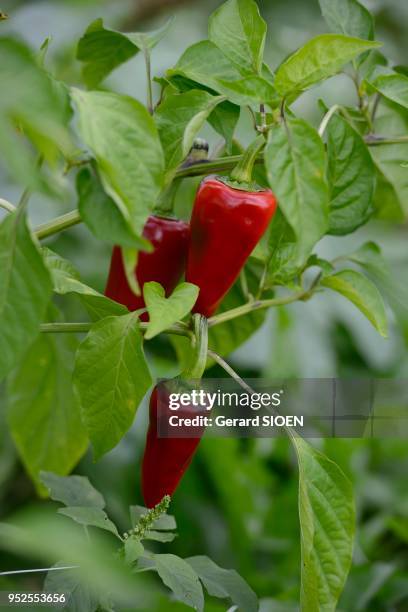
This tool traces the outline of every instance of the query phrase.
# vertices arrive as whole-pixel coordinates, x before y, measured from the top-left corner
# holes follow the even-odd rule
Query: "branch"
[[[408,143],[408,136],[404,136],[388,138],[387,137],[373,134],[369,134],[364,138],[365,142],[368,146],[377,146],[386,145],[399,144]]]
[[[279,298],[275,298],[264,300],[260,300],[252,301],[230,310],[214,316],[209,319],[209,328],[214,326],[261,309],[286,305],[301,300],[305,300],[309,298],[314,291],[314,287],[309,289],[301,291],[290,295]]]
[[[205,175],[231,170],[241,159],[242,155],[233,155],[235,156],[224,157],[208,161],[209,162],[198,163],[186,168],[180,168],[175,175],[175,179]],[[79,212],[76,208],[75,210],[55,218],[48,222],[41,225],[33,231],[38,239],[43,239],[77,224],[82,222]],[[256,163],[261,163],[263,160],[263,156],[258,156]]]
[[[215,352],[208,348],[207,352],[209,357],[210,357],[228,373],[238,384],[252,395],[256,392],[251,388],[219,354]]]
[[[214,173],[227,172],[234,168],[241,159],[243,155],[233,155],[214,159],[184,168],[179,168],[175,174],[175,179],[208,175]],[[44,238],[59,232],[79,223],[82,221],[78,210],[74,210],[66,214],[56,218],[36,228],[35,233],[38,239]],[[363,138],[368,146],[374,146],[394,144],[399,144],[408,142],[408,136],[389,138],[372,134]],[[323,120],[320,129],[321,133],[325,128],[332,115],[339,108],[332,107]],[[257,156],[255,162],[256,164],[264,162],[262,153]]]
[[[94,324],[90,322],[77,322],[67,323],[51,322],[49,323],[44,323],[40,325],[40,331],[43,333],[88,333]],[[163,332],[167,334],[186,336],[188,337],[192,334],[189,328],[184,322],[177,322]],[[140,329],[145,332],[149,324],[144,322],[139,322]]]
[[[0,207],[8,212],[12,213],[15,212],[16,208],[15,206],[6,200],[1,198],[0,199]]]

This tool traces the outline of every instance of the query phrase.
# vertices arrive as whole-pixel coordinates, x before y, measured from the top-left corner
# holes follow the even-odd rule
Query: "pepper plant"
[[[0,133],[3,161],[23,192],[16,203],[0,199],[4,214],[0,227],[0,377],[7,382],[7,422],[19,454],[40,495],[48,494],[41,471],[70,474],[91,443],[95,461],[116,446],[132,425],[137,410],[153,381],[145,351],[158,334],[170,337],[182,371],[196,367],[197,343],[208,350],[199,376],[215,362],[240,381],[225,359],[263,324],[268,309],[313,299],[316,294],[333,291],[354,304],[382,336],[388,335],[384,300],[369,274],[375,266],[383,266],[380,247],[369,241],[357,251],[332,261],[322,259],[315,248],[325,235],[346,236],[376,217],[404,222],[407,214],[408,72],[385,57],[375,36],[373,16],[356,0],[319,0],[329,33],[314,37],[277,66],[268,66],[262,57],[268,29],[254,0],[227,0],[210,16],[207,39],[191,45],[165,74],[152,76],[151,55],[172,26],[171,21],[155,32],[120,32],[108,28],[100,18],[89,25],[77,44],[77,59],[83,64],[81,84],[58,81],[47,68],[47,40],[40,50],[31,50],[17,38],[0,37],[1,63]],[[302,555],[301,610],[334,610],[351,564],[354,529],[354,505],[351,485],[336,463],[288,431],[299,465],[299,514]],[[84,283],[72,263],[58,256],[47,239],[82,222],[93,236],[115,248],[106,296]],[[188,229],[188,220],[174,221],[174,197],[183,180],[203,176],[194,210],[188,254],[164,249],[163,262],[174,264],[172,281],[139,273],[159,252],[152,226],[165,218]],[[271,203],[246,254],[242,249],[241,214],[231,219],[221,207],[212,211],[217,237],[198,244],[207,217],[199,211],[212,198],[211,187],[219,191],[271,198]],[[356,102],[353,106],[319,104],[320,124],[312,126],[293,106],[308,89],[340,74],[347,77]],[[104,80],[116,68],[139,53],[144,55],[148,85],[146,103],[105,89]],[[75,177],[76,207],[36,228],[29,221],[30,195],[36,191],[57,200]],[[197,161],[189,151],[207,122],[223,142],[208,159]],[[166,564],[167,585],[187,604],[203,610],[202,595],[187,601],[174,586],[183,573],[178,562]],[[77,298],[83,311],[82,320],[64,321],[57,305],[69,293]],[[247,149],[235,139],[236,123],[246,114],[253,123],[253,142]],[[194,326],[194,310],[205,316],[206,338],[202,342]],[[94,526],[90,513],[79,509],[71,518]],[[140,540],[123,554],[138,556]],[[186,282],[178,284],[187,257]],[[193,580],[200,569],[190,563]]]

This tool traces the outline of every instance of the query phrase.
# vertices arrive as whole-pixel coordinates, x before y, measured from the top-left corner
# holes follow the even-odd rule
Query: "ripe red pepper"
[[[198,414],[196,406],[189,406],[181,408],[175,412],[170,410],[169,403],[166,399],[164,389],[160,393],[160,397],[156,386],[150,398],[149,411],[149,425],[142,467],[142,491],[146,507],[150,508],[158,504],[165,495],[172,496],[185,472],[190,464],[204,432],[204,427],[189,427],[185,437],[158,437],[159,420],[163,420],[161,429],[167,427],[169,417],[175,415],[182,418],[187,417],[191,418]],[[194,432],[194,437],[186,437]],[[182,434],[179,428],[178,435]]]
[[[275,197],[271,190],[259,188],[251,182],[252,169],[257,154],[265,139],[260,135],[249,147],[241,161],[231,174],[231,180],[213,176],[208,177],[202,181],[196,196],[191,219],[191,235],[187,261],[186,280],[198,286],[200,290],[194,311],[209,317],[214,313],[225,295],[234,283],[246,261],[266,230],[275,212],[277,204]]]
[[[152,243],[154,250],[150,252],[140,252],[135,270],[135,275],[142,292],[144,282],[155,281],[163,286],[167,296],[173,291],[184,271],[188,248],[189,232],[189,225],[183,221],[177,219],[151,215],[144,226],[143,236]],[[128,284],[125,271],[120,247],[115,246],[112,253],[109,275],[105,292],[106,296],[124,305],[131,311],[146,307],[142,295],[135,295]],[[147,320],[146,312],[141,318]]]
[[[142,465],[142,492],[146,506],[150,508],[156,505],[166,495],[172,495],[176,489],[183,475],[190,464],[204,431],[204,427],[200,426],[178,430],[177,435],[182,437],[159,437],[158,432],[164,430],[171,433],[172,428],[169,424],[169,417],[173,415],[180,417],[193,417],[202,413],[205,408],[191,405],[182,407],[173,412],[169,407],[168,388],[162,388],[160,394],[155,386],[150,399],[149,410],[149,425]],[[195,354],[192,367],[185,371],[179,379],[188,381],[200,379],[205,367],[207,355],[208,336],[206,319],[196,314],[194,320],[196,342],[195,347]]]

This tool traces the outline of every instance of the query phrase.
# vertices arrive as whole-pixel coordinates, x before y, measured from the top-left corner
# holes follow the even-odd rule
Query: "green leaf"
[[[277,104],[278,100],[274,86],[267,79],[254,75],[248,76],[245,72],[241,72],[211,41],[201,41],[188,48],[181,57],[174,68],[166,72],[169,77],[179,75],[197,82],[221,94],[225,94],[232,103],[239,105],[247,105],[263,103]]]
[[[94,488],[87,477],[75,475],[69,476],[59,476],[51,472],[41,471],[40,476],[41,481],[49,491],[51,499],[61,502],[66,506],[81,506],[98,508],[103,509],[106,503],[101,493]]]
[[[97,531],[93,532],[91,541],[86,538],[82,529],[70,521],[65,521],[63,527],[61,518],[51,509],[47,510],[45,504],[39,509],[30,508],[19,513],[18,525],[0,523],[0,547],[5,550],[10,550],[20,558],[36,559],[41,562],[42,567],[48,567],[62,559],[69,562],[65,565],[77,565],[80,569],[76,574],[79,580],[99,596],[108,596],[115,601],[120,609],[130,609],[135,607],[135,601],[143,610],[151,610],[154,606],[152,596],[141,577],[135,575],[112,551],[111,543],[107,542],[105,535]]]
[[[313,85],[335,74],[347,63],[365,51],[382,45],[374,41],[369,41],[337,34],[323,34],[311,39],[282,63],[276,72],[275,81],[275,86],[279,93],[286,97],[299,94]]]
[[[226,99],[222,96],[214,96],[204,91],[198,90],[191,90],[184,93],[168,95],[159,106],[155,114],[156,121],[165,156],[166,166],[168,170],[174,169],[185,159],[189,152],[196,136],[209,116],[216,106]]]
[[[165,543],[172,542],[177,536],[177,534],[169,532],[158,531],[152,530],[148,530],[143,537],[143,539],[161,542],[161,543]]]
[[[84,167],[78,174],[76,180],[76,186],[78,197],[78,208],[81,218],[94,236],[98,239],[113,245],[119,245],[142,250],[149,247],[148,241],[134,233],[126,222],[115,203],[105,192],[99,179],[96,172]]]
[[[313,448],[300,437],[291,437],[296,450],[299,466],[299,513],[301,532],[302,571],[301,592],[301,610],[307,611],[334,612],[338,598],[344,586],[351,563],[355,525],[355,515],[352,485],[337,465],[324,455]]]
[[[374,21],[372,16],[366,8],[356,0],[319,0],[320,7],[324,18],[326,22],[333,31],[349,36],[368,40],[372,40],[374,36]]]
[[[2,94],[0,100],[0,134],[2,141],[2,155],[6,160],[16,180],[35,189],[45,189],[44,182],[40,178],[38,168],[35,163],[35,157],[22,142],[21,133],[29,137],[46,159],[52,163],[56,161],[59,150],[68,155],[72,152],[73,146],[67,127],[67,113],[66,100],[45,71],[38,67],[36,60],[31,52],[22,42],[9,38],[1,38],[0,43],[0,55],[2,59],[0,67],[0,81],[2,85]],[[20,134],[16,134],[15,123],[18,124]]]
[[[373,209],[372,204],[376,181],[376,171],[367,147],[360,135],[342,118],[334,115],[329,122],[327,133],[328,175],[330,198],[329,227],[328,233],[336,235],[342,235],[350,233],[368,221]]]
[[[80,281],[79,274],[71,263],[46,247],[42,247],[42,251],[47,268],[51,274],[54,292],[61,295],[72,293],[78,295],[91,315],[97,314],[97,319],[103,316],[126,314],[128,312],[126,307],[108,298]]]
[[[226,101],[216,106],[207,119],[208,123],[212,126],[214,130],[224,138],[226,143],[226,154],[232,154],[232,146],[235,130],[240,117],[240,107],[228,101]]]
[[[127,33],[123,34],[130,40],[137,44],[140,49],[144,51],[149,51],[153,49],[164,37],[167,33],[173,23],[174,19],[172,16],[162,27],[152,31],[148,32]]]
[[[86,507],[78,506],[68,506],[70,507],[59,508],[58,513],[70,518],[81,525],[96,527],[110,532],[120,539],[120,537],[116,525],[110,520],[105,511],[100,508],[87,506]]]
[[[232,143],[234,134],[240,115],[240,107],[226,100],[217,105],[207,118],[208,123],[212,126],[214,130],[226,140],[227,152],[232,152]],[[169,79],[164,79],[160,80],[167,83],[168,93],[182,93],[198,89],[205,91],[213,95],[217,95],[215,91],[208,87],[195,81],[180,76],[176,76]]]
[[[99,18],[94,21],[90,24],[78,43],[77,52],[77,59],[84,62],[83,73],[83,77],[88,87],[94,88],[116,68],[137,54],[139,50],[138,46],[122,33],[105,28],[103,24],[103,20]]]
[[[375,196],[375,204],[377,211],[377,215],[381,218],[396,220],[400,221],[408,217],[408,171],[404,165],[408,158],[408,143],[400,143],[402,144],[385,145],[370,147],[370,152],[379,171],[377,188]],[[405,109],[399,105],[383,99],[377,112],[374,128],[376,134],[386,134],[391,138],[408,133],[408,115]]]
[[[192,567],[203,583],[210,596],[221,598],[230,598],[233,604],[243,611],[250,612],[258,612],[259,606],[257,596],[241,576],[234,570],[227,570],[222,568],[217,565],[209,558],[205,556],[196,556],[185,559]]]
[[[285,124],[277,125],[271,128],[267,145],[265,151],[265,162],[269,184],[277,197],[279,206],[294,232],[297,239],[298,250],[294,263],[296,265],[304,263],[318,240],[326,233],[328,225],[328,193],[325,175],[325,155],[323,143],[315,129],[302,119],[288,118]]]
[[[141,542],[135,537],[130,537],[125,540],[124,546],[125,552],[125,559],[127,564],[131,565],[135,563],[144,552],[144,548]]]
[[[176,521],[174,516],[166,514],[162,514],[159,518],[154,521],[153,526],[155,530],[173,530],[177,528]],[[130,509],[131,523],[134,528],[139,521],[140,517],[148,513],[149,509],[145,507],[139,506],[131,506]]]
[[[258,6],[254,0],[229,0],[224,3],[209,17],[209,39],[234,63],[242,69],[260,74],[262,66],[263,54],[267,27],[265,22],[260,15]]]
[[[138,406],[151,384],[151,377],[145,359],[142,347],[142,337],[139,329],[137,312],[117,317],[107,317],[94,324],[86,339],[81,343],[77,352],[74,375],[74,382],[80,402],[84,423],[94,447],[95,458],[97,459],[116,445],[131,426]]]
[[[164,166],[163,154],[158,134],[152,118],[142,104],[129,97],[107,92],[84,92],[74,88],[71,94],[78,110],[79,130],[84,141],[92,152],[96,160],[100,177],[105,191],[113,199],[134,234],[141,236],[147,217],[154,206],[162,186],[162,177]]]
[[[171,589],[176,599],[201,612],[204,608],[204,597],[201,585],[197,575],[190,565],[182,559],[172,554],[154,554],[155,568],[164,584]]]
[[[371,84],[377,91],[390,100],[398,104],[408,110],[408,76],[396,73],[398,74],[379,75]]]
[[[267,243],[267,247],[268,255],[265,262],[267,266],[267,275],[265,285],[265,289],[271,288],[275,285],[282,285],[286,286],[290,285],[301,272],[303,265],[303,261],[299,263],[298,256],[298,243],[295,234],[279,208],[278,209],[272,221],[269,232],[269,237]]]
[[[57,593],[66,595],[66,602],[63,608],[66,612],[96,612],[99,606],[98,599],[88,586],[81,580],[79,576],[81,569],[57,570],[48,571],[44,584],[43,592],[52,594]],[[53,565],[53,568],[66,568],[66,562],[59,562]]]
[[[159,334],[174,323],[184,318],[192,309],[198,297],[199,289],[197,286],[186,282],[179,284],[170,296],[166,299],[164,289],[159,283],[153,282],[144,283],[144,298],[149,314],[149,323],[145,335],[145,339],[150,339]]]
[[[45,491],[39,476],[41,470],[51,471],[64,475],[70,472],[84,453],[88,445],[88,440],[81,421],[78,403],[73,393],[72,384],[72,369],[73,355],[77,345],[76,339],[69,335],[48,335],[40,336],[27,352],[18,368],[13,372],[8,381],[8,420],[12,435],[21,458],[28,472],[33,479],[40,493],[44,495]]]
[[[153,32],[123,33],[104,27],[103,20],[99,18],[90,24],[84,34],[79,41],[77,49],[77,59],[84,62],[83,75],[85,82],[89,88],[94,88],[116,68],[136,55],[140,50],[147,51],[152,49],[165,36],[172,22],[172,18],[161,28]]]
[[[371,274],[384,279],[389,276],[389,270],[380,248],[376,243],[369,241],[364,244],[354,252],[347,256],[347,258],[367,270]]]
[[[323,278],[320,284],[341,294],[353,303],[366,317],[383,337],[387,337],[387,320],[384,303],[380,293],[375,285],[363,275],[353,270],[343,270],[335,274]]]
[[[21,210],[7,215],[0,225],[0,380],[6,376],[22,357],[39,332],[39,327],[45,315],[47,305],[51,297],[51,279],[37,246],[33,240],[28,227],[25,215]]]
[[[122,261],[125,274],[127,282],[130,288],[135,295],[141,295],[141,290],[135,270],[136,270],[138,258],[138,251],[133,248],[122,247],[121,251]]]

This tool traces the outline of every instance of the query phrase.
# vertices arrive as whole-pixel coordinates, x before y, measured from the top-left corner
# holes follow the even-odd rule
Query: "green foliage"
[[[176,169],[189,153],[195,137],[202,127],[204,123],[216,106],[226,99],[222,96],[213,96],[204,91],[196,90],[191,90],[184,93],[167,95],[160,105],[155,115],[157,125],[165,156],[166,166],[167,171]]]
[[[240,609],[250,612],[256,612],[258,609],[258,602],[255,594],[236,571],[232,570],[226,570],[218,566],[210,559],[204,556],[195,556],[187,559],[187,561],[192,567],[199,577],[210,595],[223,599],[230,598],[233,604]]]
[[[44,494],[44,489],[40,484],[39,474],[41,470],[50,470],[63,475],[70,472],[84,453],[88,445],[88,439],[81,421],[78,403],[74,395],[71,381],[73,356],[77,346],[75,339],[69,336],[49,336],[42,335],[31,346],[8,380],[8,420],[12,436],[24,465],[34,481],[39,492]]]
[[[353,270],[343,270],[334,274],[327,276],[322,279],[321,284],[339,293],[354,303],[357,307],[367,318],[382,336],[387,337],[387,320],[384,303],[380,293],[375,285],[364,276]]]
[[[115,446],[130,427],[139,404],[151,383],[151,379],[142,348],[142,339],[138,325],[138,312],[116,317],[107,317],[94,324],[86,339],[81,343],[77,352],[74,374],[74,382],[80,402],[84,424],[94,448],[95,457],[98,458]]]
[[[4,378],[22,358],[27,349],[34,340],[39,332],[39,326],[44,317],[47,306],[51,293],[51,282],[49,274],[37,245],[32,238],[27,223],[26,217],[22,209],[8,215],[0,225],[0,267],[1,271],[0,280],[0,380]]]
[[[391,101],[396,103],[408,110],[408,76],[401,74],[389,74],[387,75],[380,75],[372,83],[373,87],[382,95]]]
[[[100,18],[90,24],[78,43],[77,52],[77,59],[83,62],[83,78],[88,87],[92,89],[97,87],[113,70],[133,57],[141,50],[145,51],[154,48],[166,34],[171,24],[171,19],[161,28],[153,32],[131,33],[122,33],[105,27],[102,19]]]
[[[235,64],[249,73],[261,73],[267,25],[260,15],[258,6],[254,0],[228,0],[217,9],[209,19],[209,39]]]
[[[298,578],[301,571],[301,611],[335,611],[350,568],[354,529],[353,488],[338,465],[300,439],[293,439],[299,464],[300,568],[298,563],[295,470],[284,440],[204,440],[174,507],[184,537],[177,539],[175,518],[166,514],[168,498],[153,509],[131,506],[131,528],[122,536],[126,522],[117,502],[108,513],[104,497],[83,476],[66,476],[83,456],[90,438],[96,459],[113,449],[132,425],[137,409],[152,382],[143,349],[143,332],[150,345],[153,371],[166,374],[186,367],[192,359],[190,317],[199,288],[184,282],[166,299],[163,287],[152,281],[143,287],[150,323],[140,325],[139,316],[101,294],[105,250],[95,240],[121,247],[130,285],[139,292],[134,273],[138,250],[152,250],[142,234],[147,217],[169,197],[173,180],[212,173],[228,174],[239,158],[217,159],[217,155],[242,154],[243,146],[233,138],[251,121],[267,140],[263,158],[257,159],[256,180],[276,193],[279,209],[239,280],[227,294],[209,327],[209,348],[227,358],[264,324],[268,307],[300,298],[308,301],[327,287],[352,302],[383,337],[388,334],[383,294],[395,312],[403,334],[389,351],[393,354],[408,336],[404,272],[396,274],[368,233],[386,230],[368,224],[360,249],[350,240],[349,254],[330,260],[331,238],[353,233],[372,217],[401,222],[407,218],[408,79],[405,67],[391,67],[374,39],[374,21],[368,10],[356,0],[318,0],[331,33],[315,36],[273,70],[263,61],[267,27],[254,0],[229,0],[217,8],[209,20],[209,39],[192,44],[159,81],[163,94],[147,108],[133,98],[108,91],[83,91],[79,77],[55,61],[68,83],[58,82],[44,66],[50,55],[48,38],[36,54],[14,38],[0,38],[1,62],[0,138],[7,169],[25,189],[19,209],[0,198],[6,216],[0,225],[0,378],[7,376],[7,425],[21,461],[39,493],[66,504],[57,517],[21,517],[25,529],[2,523],[0,545],[12,553],[57,565],[44,582],[46,592],[69,592],[68,610],[128,609],[177,610],[186,605],[199,610],[220,610],[216,602],[204,602],[204,592],[249,612],[259,609],[256,594],[236,571],[223,569],[208,557],[195,555],[201,527],[218,562],[229,561],[230,549],[255,590],[270,595],[260,610],[297,609]],[[399,465],[405,451],[387,456],[381,443],[365,447],[360,441],[330,440],[321,445],[348,473],[356,471],[353,487],[361,511],[358,553],[338,609],[397,609],[404,597],[400,542],[406,542],[405,500],[392,489],[389,478],[377,479],[368,469],[386,457],[389,465]],[[124,33],[106,28],[100,18],[89,25],[76,48],[85,86],[95,90],[112,71],[142,51],[150,84],[150,52],[168,31],[171,21],[155,32]],[[31,190],[72,198],[63,174],[83,165],[76,177],[77,213],[92,235],[66,235],[50,248],[38,248],[39,232],[31,229],[25,215]],[[318,352],[322,345],[340,372],[389,376],[388,368],[369,360],[382,344],[363,347],[348,323],[341,325],[325,311],[325,326],[336,331],[329,338],[308,314],[308,304],[303,311]],[[312,112],[308,123],[295,100],[307,89],[336,75],[344,69],[354,81],[359,106],[333,107],[316,128]],[[277,326],[264,372],[284,377],[310,373],[298,348],[302,330],[295,314],[280,309]],[[92,467],[106,485],[108,502],[131,481],[131,497],[135,495],[134,449],[128,457],[125,443],[122,464],[114,453]],[[196,167],[182,167],[194,139],[208,124],[225,140],[210,159]],[[91,329],[81,344],[70,334],[40,334],[64,323],[51,306],[52,291],[71,321],[87,312],[95,324],[80,321],[79,329]],[[15,468],[14,458],[2,464],[10,444],[5,430],[0,436],[1,480],[6,483]],[[171,590],[171,601],[150,593],[148,585],[158,577]],[[244,378],[262,370],[248,361],[240,373]],[[183,214],[188,218],[192,204],[191,194],[184,190]],[[60,254],[69,251],[79,263],[81,273]],[[122,476],[110,487],[107,465]],[[407,365],[403,359],[390,372],[403,376]],[[82,568],[62,571],[62,559]],[[182,336],[161,335],[173,325]],[[345,260],[368,275],[342,267]],[[384,496],[379,508],[373,508],[375,496]],[[389,547],[383,564],[377,551]],[[79,470],[91,469],[85,458]],[[144,546],[153,540],[154,552]],[[131,463],[132,477],[124,475]],[[75,354],[74,388],[71,381]]]
[[[345,35],[362,39],[371,40],[374,38],[374,21],[370,12],[361,4],[356,0],[319,0],[319,2],[324,19],[332,30]]]
[[[163,182],[163,155],[157,130],[152,119],[142,104],[129,97],[103,92],[84,92],[74,88],[71,93],[79,113],[79,129],[85,144],[89,147],[96,159],[101,180],[105,190],[111,197],[122,214],[129,228],[137,235],[141,235],[146,220],[155,203]]]
[[[276,99],[276,93],[273,85],[264,78],[256,75],[249,76],[235,65],[210,41],[203,41],[193,45],[186,50],[173,69],[166,71],[169,77],[179,75],[201,83],[222,95],[226,95],[231,102],[238,105],[250,105],[264,102],[273,103]]]
[[[354,231],[359,227],[366,223],[372,212],[372,203],[376,180],[375,168],[370,155],[364,142],[360,135],[341,116],[333,116],[329,122],[327,146],[328,164],[328,179],[330,195],[329,233],[336,235],[343,235]]]
[[[365,51],[380,46],[379,43],[337,34],[323,34],[312,39],[299,49],[281,64],[276,73],[275,86],[279,93],[284,96],[295,97],[313,85],[337,73],[345,64]]]
[[[60,150],[67,155],[71,154],[73,146],[66,127],[67,118],[66,107],[67,98],[45,72],[38,67],[32,53],[22,42],[9,38],[0,38],[0,52],[2,59],[0,70],[0,80],[2,84],[2,93],[0,103],[0,135],[2,142],[2,154],[17,181],[31,188],[49,191],[50,187],[40,178],[32,153],[26,146],[16,130],[15,126],[32,141],[42,155],[51,163],[55,162]]]
[[[78,197],[78,208],[81,218],[93,235],[98,239],[113,244],[117,244],[125,247],[145,249],[150,245],[143,237],[138,236],[126,222],[112,198],[107,195],[103,188],[100,180],[95,171],[84,167],[77,175],[76,186]]]
[[[149,282],[144,285],[143,293],[149,316],[149,323],[145,335],[147,340],[152,338],[162,332],[176,322],[182,319],[190,313],[198,297],[199,288],[191,283],[182,283],[178,285],[170,296],[166,299],[164,289],[159,283],[153,282]]]
[[[325,176],[325,157],[323,143],[313,127],[303,120],[295,118],[288,118],[284,124],[276,125],[271,128],[268,142],[265,152],[265,162],[269,184],[276,195],[281,209],[297,238],[297,253],[293,258],[296,264],[300,264],[306,260],[315,244],[326,232],[328,228],[328,191]]]
[[[302,566],[301,607],[305,612],[320,610],[327,612],[334,611],[349,570],[352,556],[355,515],[352,487],[350,482],[338,466],[299,437],[293,437],[292,441],[297,453],[299,465],[299,513],[301,529]]]
[[[41,481],[48,490],[51,499],[58,501],[67,506],[76,506],[91,507],[103,509],[105,506],[105,501],[101,493],[94,488],[86,477],[76,475],[67,477],[62,477],[50,472],[42,471],[40,474]]]

